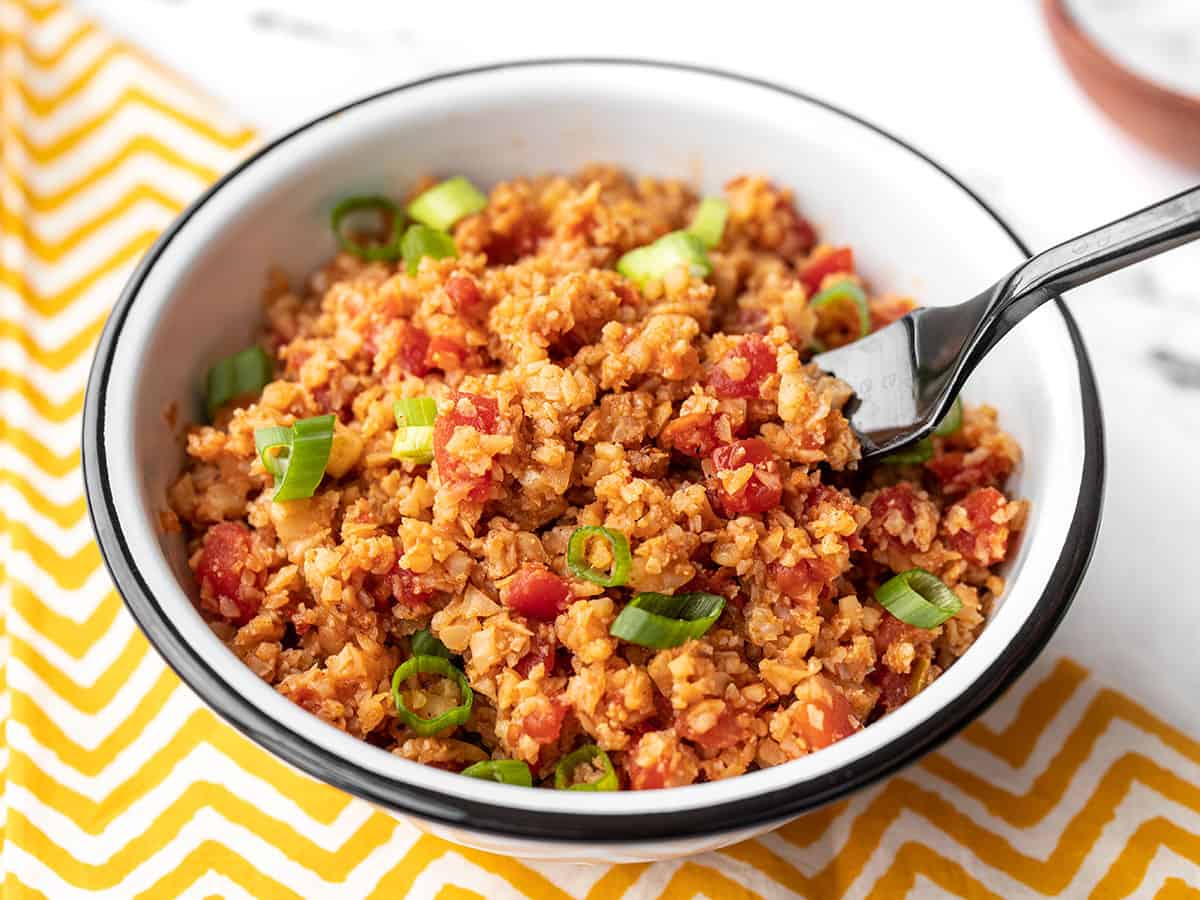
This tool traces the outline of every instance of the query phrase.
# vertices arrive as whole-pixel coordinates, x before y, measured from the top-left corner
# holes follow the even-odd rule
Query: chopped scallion
[[[687,231],[696,236],[701,240],[707,249],[713,249],[720,244],[726,223],[729,208],[727,202],[720,198],[714,197],[707,197],[700,203]]]
[[[459,220],[484,209],[488,198],[465,177],[457,176],[444,181],[424,192],[409,204],[408,213],[411,218],[436,230],[447,231]]]
[[[935,436],[944,437],[957,433],[963,426],[963,405],[960,397],[956,397],[948,412],[933,432]]]
[[[418,655],[410,658],[397,668],[392,678],[392,697],[397,714],[401,720],[420,736],[431,736],[452,727],[462,725],[468,720],[473,704],[473,693],[464,674],[446,659],[439,656],[428,656]],[[410,710],[403,697],[401,686],[406,680],[421,674],[435,674],[456,682],[460,693],[460,703],[453,708],[432,718],[426,718]]]
[[[627,604],[610,627],[610,634],[630,643],[657,650],[675,647],[704,635],[720,617],[726,602],[724,597],[707,593],[686,593],[673,596],[659,593],[639,593]]]
[[[962,601],[943,581],[924,569],[914,568],[893,577],[876,589],[875,594],[876,600],[894,616],[907,624],[924,629],[935,628],[959,612],[962,607]]]
[[[273,374],[273,362],[265,350],[256,345],[220,360],[208,371],[206,379],[206,408],[210,421],[222,407],[236,398],[261,392],[262,388],[270,381]]]
[[[290,428],[276,426],[257,429],[254,434],[256,447],[265,469],[273,476],[275,483],[274,503],[311,497],[324,475],[332,447],[335,416],[330,414],[296,421]]]
[[[370,261],[392,261],[401,257],[400,240],[405,218],[399,207],[388,198],[380,195],[356,195],[344,199],[334,206],[331,215],[331,226],[342,249],[362,259]],[[354,213],[369,210],[377,211],[385,222],[390,223],[390,233],[380,245],[366,246],[358,243],[347,236],[342,226],[346,217]]]
[[[628,540],[625,535],[616,530],[598,526],[585,526],[576,529],[569,539],[567,551],[567,563],[569,569],[575,576],[605,587],[617,587],[627,583],[631,567],[631,556]],[[594,537],[603,538],[609,545],[613,559],[610,571],[606,573],[591,567],[587,561],[587,542]]]
[[[711,265],[702,239],[695,234],[685,231],[676,231],[663,236],[652,244],[629,251],[621,257],[617,264],[617,271],[642,288],[651,280],[661,280],[670,270],[684,265],[691,276],[705,278],[711,271]]]
[[[398,428],[392,450],[393,457],[422,464],[427,464],[433,461],[433,425],[436,419],[437,409],[436,403],[431,397],[422,396],[414,398],[403,398],[394,402],[393,409]]]
[[[896,465],[914,465],[924,463],[933,456],[933,446],[931,438],[927,437],[905,448],[886,455],[879,461],[885,464]]]
[[[503,760],[487,760],[476,763],[463,770],[460,774],[470,777],[493,781],[504,784],[527,787],[532,787],[532,775],[528,765],[524,761],[505,759]]]
[[[816,294],[810,301],[810,308],[817,314],[818,328],[824,334],[833,333],[837,340],[816,340],[819,351],[842,346],[867,335],[870,330],[870,312],[866,294],[858,284],[848,278],[838,281]]]
[[[593,744],[588,744],[564,756],[557,765],[555,773],[555,788],[561,790],[592,791],[614,791],[619,789],[619,781],[610,759],[605,751]],[[601,773],[597,779],[590,782],[572,783],[574,772],[579,766],[590,763],[600,766]]]
[[[412,656],[436,656],[448,659],[452,657],[451,651],[427,628],[413,633],[410,638]]]
[[[414,224],[407,229],[401,241],[401,252],[410,276],[417,272],[420,260],[424,257],[439,259],[457,256],[457,250],[453,237],[446,232],[437,230],[421,224]]]

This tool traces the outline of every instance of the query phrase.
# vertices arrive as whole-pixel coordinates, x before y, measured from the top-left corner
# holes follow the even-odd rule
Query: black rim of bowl
[[[665,69],[737,81],[826,109],[880,135],[924,161],[970,196],[1007,234],[1026,257],[1030,251],[1000,216],[949,171],[907,142],[837,106],[771,82],[707,67],[651,60],[600,58],[568,58],[500,63],[432,75],[367,96],[314,119],[267,144],[218,180],[170,225],[138,265],[117,302],[103,331],[89,376],[83,418],[82,461],[89,514],[107,567],[132,616],[167,663],[214,711],[248,737],[314,777],[388,809],[448,826],[510,838],[597,843],[675,839],[718,834],[784,820],[831,802],[901,769],[957,733],[1001,694],[1041,651],[1068,609],[1091,555],[1101,513],[1104,471],[1102,420],[1093,373],[1076,325],[1060,299],[1054,301],[1073,342],[1080,382],[1085,446],[1081,483],[1072,524],[1047,586],[1020,633],[1004,653],[954,703],[933,713],[921,726],[840,769],[801,781],[775,791],[698,808],[630,815],[524,810],[453,797],[426,787],[400,782],[338,757],[303,735],[290,731],[235,692],[172,625],[134,565],[132,554],[119,528],[110,485],[103,434],[106,390],[114,351],[129,310],[156,261],[185,224],[224,185],[272,149],[321,122],[355,107],[434,82],[516,68],[603,65]]]

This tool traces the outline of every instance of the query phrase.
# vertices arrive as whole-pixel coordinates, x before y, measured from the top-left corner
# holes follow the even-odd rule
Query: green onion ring
[[[729,209],[727,202],[720,198],[714,197],[707,197],[700,203],[687,231],[699,238],[707,249],[713,249],[720,244],[725,227]]]
[[[256,449],[266,470],[275,479],[275,491],[272,500],[278,502],[310,498],[323,478],[332,446],[335,418],[333,414],[299,420],[290,428],[275,426],[257,429],[254,434]]]
[[[437,414],[436,402],[428,395],[414,398],[402,398],[394,402],[393,409],[398,428],[392,449],[392,456],[398,459],[411,461],[421,464],[430,464],[434,458],[433,447],[434,431],[433,427]]]
[[[725,606],[726,598],[714,594],[697,592],[674,595],[647,592],[637,594],[622,610],[610,627],[610,634],[627,642],[658,650],[672,648],[704,635],[720,617]]]
[[[816,311],[822,308],[829,307],[849,301],[856,312],[860,332],[851,339],[856,340],[867,335],[870,330],[870,313],[868,301],[865,293],[859,285],[850,279],[844,279],[838,281],[813,296],[809,303],[810,308]],[[827,349],[823,343],[814,339],[818,350]]]
[[[923,463],[931,458],[933,454],[933,446],[931,438],[926,437],[905,448],[886,455],[879,462],[891,465],[911,465]]]
[[[380,195],[356,195],[345,198],[336,204],[331,213],[331,227],[342,249],[362,259],[370,261],[392,261],[401,257],[400,236],[403,229],[404,217],[399,207],[388,198]],[[350,214],[366,210],[377,210],[383,215],[391,215],[391,234],[382,246],[364,246],[352,240],[345,235],[341,227],[343,220]]]
[[[907,624],[924,629],[935,628],[958,613],[962,606],[961,600],[945,583],[931,573],[921,568],[914,568],[894,576],[875,590],[875,596],[878,602],[894,616]]]
[[[447,659],[452,658],[452,653],[439,638],[438,639],[427,627],[412,634],[410,638],[411,652],[413,656],[435,656]]]
[[[447,231],[459,220],[485,209],[488,198],[463,176],[457,176],[441,182],[421,194],[411,202],[408,208],[408,215],[416,221],[439,231]]]
[[[945,437],[957,433],[963,426],[963,405],[960,397],[956,397],[952,404],[950,409],[934,431],[934,436]]]
[[[403,398],[396,400],[393,404],[393,410],[396,422],[399,427],[418,426],[430,426],[434,424],[437,416],[437,408],[436,401],[431,397],[425,395],[413,398]]]
[[[686,266],[691,276],[705,278],[712,270],[704,242],[700,237],[687,231],[677,231],[666,234],[652,244],[629,251],[618,260],[616,268],[618,272],[643,289],[650,280],[660,280],[671,270],[678,266]]]
[[[420,260],[424,257],[439,259],[457,256],[457,250],[453,237],[447,233],[419,224],[413,224],[406,230],[400,244],[401,254],[406,264],[408,275],[414,275],[418,270]]]
[[[619,531],[599,526],[584,526],[576,529],[569,539],[567,551],[567,563],[569,569],[575,576],[605,587],[617,587],[627,583],[631,568],[631,557],[628,539]],[[586,560],[586,552],[587,540],[592,537],[601,537],[609,543],[613,558],[613,564],[610,573],[602,572],[589,566]]]
[[[207,373],[205,388],[207,412],[210,422],[220,409],[232,400],[242,396],[259,393],[272,378],[274,365],[271,357],[260,347],[256,345],[218,361]]]
[[[420,736],[431,736],[449,728],[464,724],[468,720],[473,704],[473,693],[464,674],[447,660],[441,657],[417,655],[410,658],[397,668],[392,679],[392,695],[397,714],[401,720]],[[415,674],[437,674],[456,682],[460,691],[460,705],[431,719],[427,719],[411,711],[405,703],[400,688],[402,682]]]
[[[487,760],[476,763],[461,771],[461,775],[515,786],[532,787],[532,775],[528,765],[523,761],[507,759]]]
[[[555,770],[555,788],[561,790],[594,791],[619,791],[619,781],[610,759],[605,751],[593,744],[587,744],[561,758]],[[596,781],[588,783],[571,784],[570,779],[575,769],[580,765],[598,759],[604,772]]]

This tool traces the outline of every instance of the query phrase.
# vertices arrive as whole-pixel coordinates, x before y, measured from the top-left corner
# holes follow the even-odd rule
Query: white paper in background
[[[427,73],[505,59],[578,55],[641,56],[702,63],[779,81],[842,105],[906,138],[966,179],[1035,247],[1047,245],[1187,187],[1200,176],[1156,159],[1127,140],[1091,106],[1057,60],[1034,0],[981,4],[947,0],[820,3],[749,0],[737,4],[608,2],[600,15],[568,3],[459,3],[450,14],[443,8],[352,0],[80,0],[78,5],[225,101],[268,133],[283,130],[338,103]],[[1200,527],[1200,468],[1194,464],[1200,428],[1200,246],[1193,246],[1073,293],[1068,300],[1085,336],[1100,382],[1108,439],[1108,500],[1097,553],[1078,600],[1049,652],[1072,655],[1182,727],[1200,724],[1199,594],[1194,573]],[[1200,8],[1189,0],[1158,0],[1158,6]]]

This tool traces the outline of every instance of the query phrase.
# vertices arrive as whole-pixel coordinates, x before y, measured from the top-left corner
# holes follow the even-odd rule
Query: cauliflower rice
[[[960,431],[934,440],[933,457],[923,464],[859,466],[859,446],[842,412],[850,390],[807,363],[820,322],[807,301],[829,281],[854,273],[851,251],[821,244],[787,192],[758,177],[737,177],[724,188],[730,216],[706,280],[679,267],[640,289],[613,270],[621,254],[687,225],[698,199],[681,180],[634,179],[610,167],[593,166],[571,176],[520,178],[495,186],[485,208],[453,228],[459,258],[423,259],[415,276],[395,264],[338,255],[295,290],[278,274],[267,287],[262,345],[276,361],[275,377],[252,402],[232,404],[187,434],[188,467],[170,490],[166,526],[185,530],[201,613],[231,650],[277,691],[328,723],[403,757],[454,771],[485,759],[524,760],[537,784],[551,785],[559,758],[586,743],[606,750],[625,789],[661,788],[731,777],[818,751],[897,708],[944,672],[973,643],[1005,581],[997,572],[1025,518],[1026,504],[1002,492],[1020,454],[989,406],[967,407]],[[415,632],[426,627],[453,653],[476,696],[469,721],[432,736],[418,736],[395,715],[390,682]],[[272,503],[272,481],[255,452],[254,430],[326,413],[338,416],[326,476],[311,499]],[[608,629],[631,595],[705,590],[728,598],[723,615],[703,637],[658,652],[619,640]],[[930,631],[902,623],[876,603],[873,590],[891,575],[919,566],[937,575],[963,602],[957,615]],[[611,589],[573,576],[565,563],[568,537],[585,524],[626,534],[633,555],[628,585]],[[394,399],[422,395],[438,401],[435,459],[429,466],[392,458]],[[452,681],[412,684],[406,703],[429,714],[459,702]],[[869,293],[873,328],[913,308],[911,300]],[[600,570],[612,562],[604,542],[592,542],[587,561]]]

